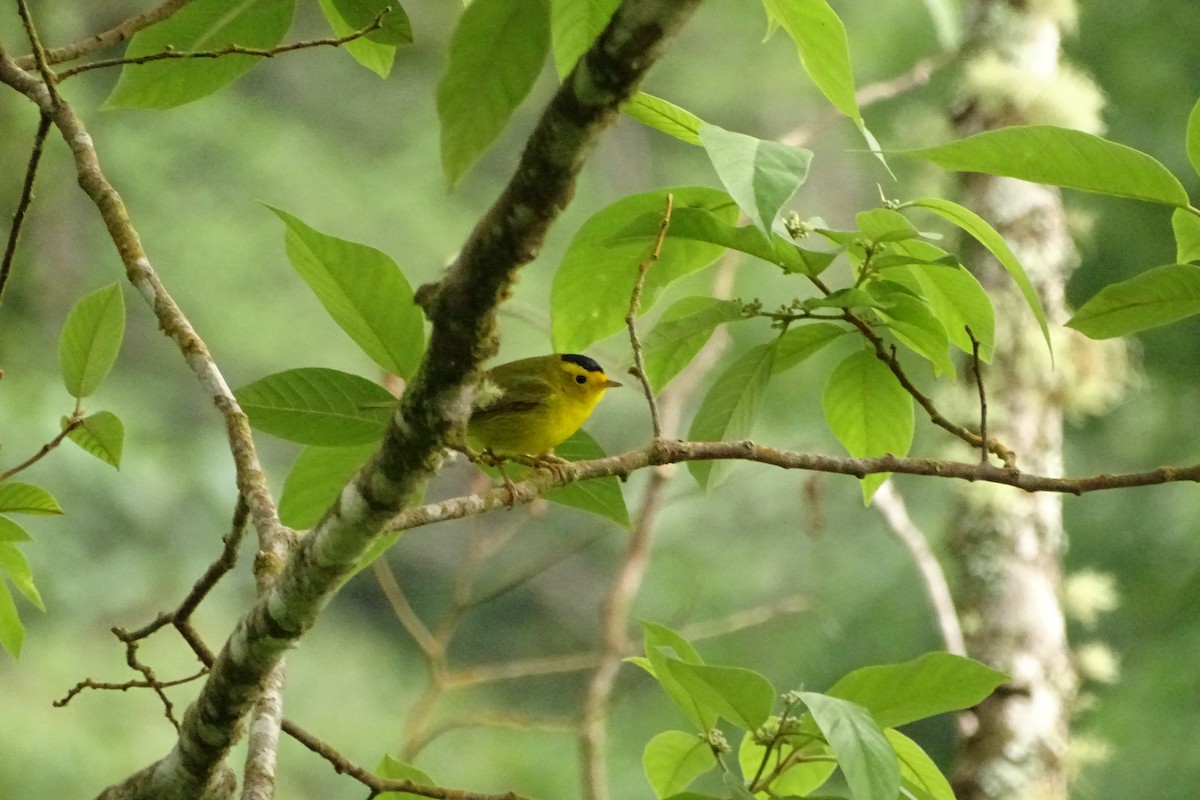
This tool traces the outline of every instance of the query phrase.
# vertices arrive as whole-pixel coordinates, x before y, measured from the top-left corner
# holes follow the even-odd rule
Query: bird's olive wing
[[[538,376],[502,374],[498,376],[488,375],[476,392],[476,403],[472,416],[489,416],[497,414],[529,411],[548,403],[552,395],[552,384]]]

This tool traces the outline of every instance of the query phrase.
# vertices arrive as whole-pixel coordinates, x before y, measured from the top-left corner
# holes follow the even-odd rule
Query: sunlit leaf
[[[0,570],[26,598],[39,609],[44,611],[45,607],[40,594],[33,583],[32,574],[27,560],[15,543],[0,541]]]
[[[343,47],[357,62],[383,78],[388,76],[393,65],[397,46],[413,42],[411,24],[405,12],[396,0],[319,0],[320,6],[335,35],[343,37],[364,29],[373,22],[375,16],[386,9],[381,21],[383,26],[362,37],[349,41]]]
[[[609,22],[621,0],[550,0],[550,25],[555,65],[560,77],[565,77],[574,67],[578,60],[590,47]]]
[[[825,0],[763,0],[769,17],[780,25],[795,42],[802,65],[819,89],[834,106],[861,127],[862,119],[858,108],[845,28],[838,16]]]
[[[692,145],[701,145],[699,130],[705,123],[700,118],[688,111],[664,99],[639,91],[622,107],[622,111],[637,121]],[[556,0],[561,3],[573,4],[574,0]]]
[[[753,730],[765,723],[770,714],[777,693],[768,679],[754,671],[736,667],[701,664],[692,664],[676,659],[669,659],[665,662],[668,669],[678,682],[695,700],[699,706],[713,710],[722,717],[747,730]]]
[[[826,743],[815,738],[798,749],[799,753],[793,761],[787,765],[785,770],[770,782],[770,790],[774,796],[787,797],[805,797],[825,783],[838,767]],[[763,761],[767,748],[755,741],[753,732],[747,732],[743,738],[738,752],[739,764],[747,782],[751,781],[762,766],[762,776],[767,777],[780,766],[781,748],[773,748],[764,767]],[[758,800],[766,800],[770,796],[763,792],[756,792]],[[786,748],[786,757],[791,757],[795,751]]]
[[[0,542],[12,542],[29,541],[31,537],[29,535],[22,526],[4,516],[0,516]]]
[[[255,428],[287,440],[309,445],[343,447],[374,442],[381,437],[396,400],[386,389],[362,377],[326,368],[303,368],[273,374],[240,388],[234,393]]]
[[[682,731],[668,730],[655,735],[644,749],[642,762],[645,774],[657,798],[663,798],[674,795],[683,790],[700,775],[715,768],[717,763],[707,743],[695,733],[690,734]]]
[[[913,800],[955,800],[955,796],[948,781],[933,761],[918,744],[896,730],[888,729],[883,732],[895,751],[899,765],[901,784],[903,788]]]
[[[818,322],[796,325],[779,337],[775,344],[775,355],[773,365],[774,372],[779,373],[793,368],[820,350],[829,343],[847,333],[848,329],[833,323]]]
[[[1200,266],[1193,264],[1173,264],[1148,270],[1128,280],[1107,286],[1084,304],[1066,324],[1093,339],[1111,338],[1164,325],[1200,313]]]
[[[296,529],[312,528],[332,505],[341,490],[378,447],[376,441],[350,447],[305,447],[297,457],[285,479],[279,503],[279,515],[282,523]]]
[[[1186,134],[1186,147],[1188,158],[1194,171],[1200,176],[1200,101],[1197,101],[1193,106],[1188,118]]]
[[[1172,226],[1176,244],[1176,261],[1181,264],[1191,262],[1200,261],[1200,216],[1182,209],[1175,209],[1172,214]]]
[[[0,482],[0,512],[7,513],[20,513],[32,515],[56,515],[62,513],[62,509],[50,493],[45,490],[31,484],[9,481]]]
[[[23,644],[25,631],[20,619],[13,597],[5,581],[0,577],[0,645],[14,658],[19,658]]]
[[[782,207],[805,181],[813,155],[811,151],[727,130],[711,124],[704,124],[700,130],[700,139],[720,179],[743,212],[765,237],[771,237],[775,219]]]
[[[124,435],[123,422],[114,414],[107,411],[101,411],[83,418],[80,425],[69,432],[68,437],[85,451],[115,468],[119,468],[123,449]],[[62,422],[64,429],[70,420],[64,417]]]
[[[900,770],[895,751],[879,726],[866,709],[852,702],[813,692],[800,692],[800,696],[836,757],[838,764],[855,800],[896,800],[900,787]]]
[[[113,283],[86,296],[76,303],[67,316],[59,339],[59,360],[66,388],[73,397],[80,398],[92,395],[110,371],[120,350],[125,324],[125,308],[120,284]]]

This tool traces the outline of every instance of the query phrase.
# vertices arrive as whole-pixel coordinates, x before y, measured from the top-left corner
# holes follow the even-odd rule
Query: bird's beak
[[[618,388],[624,385],[620,383],[609,379],[603,384],[607,388]]]

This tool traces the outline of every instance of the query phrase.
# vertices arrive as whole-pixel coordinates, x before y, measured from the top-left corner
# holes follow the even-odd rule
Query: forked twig
[[[640,310],[641,298],[647,273],[653,264],[659,259],[662,247],[670,222],[673,206],[673,194],[667,193],[665,210],[661,219],[653,247],[649,256],[639,265],[637,277],[631,294],[629,310],[625,318],[630,337],[634,364],[628,372],[639,380],[648,404],[650,412],[654,439],[662,438],[662,429],[657,401],[644,369],[642,346],[636,330],[635,319]]]

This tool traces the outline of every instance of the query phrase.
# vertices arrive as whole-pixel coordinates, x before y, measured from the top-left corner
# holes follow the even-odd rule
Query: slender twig
[[[82,416],[74,415],[69,420],[61,432],[39,449],[36,453],[17,465],[0,473],[0,481],[5,480],[23,471],[39,461],[55,449],[68,437],[70,433],[82,426],[83,420]]]
[[[664,213],[660,221],[655,241],[648,257],[640,264],[630,299],[629,309],[625,319],[630,338],[634,364],[628,372],[639,380],[648,404],[651,417],[653,436],[656,440],[662,437],[662,429],[657,402],[644,367],[642,346],[636,330],[636,317],[641,311],[641,298],[647,273],[660,256],[662,246],[669,227],[673,204],[673,194],[667,193]]]
[[[892,480],[887,480],[879,487],[872,499],[872,504],[880,513],[889,528],[909,552],[917,568],[930,601],[943,642],[948,652],[963,656],[967,654],[963,634],[947,579],[925,536],[909,515],[903,497],[895,490]]]
[[[139,31],[156,23],[165,20],[185,5],[191,0],[167,0],[161,4],[138,15],[128,18],[112,28],[64,46],[47,50],[44,55],[46,63],[51,65],[73,60],[100,49],[113,46],[131,37]],[[16,66],[27,70],[37,64],[33,54],[15,59]]]
[[[29,11],[26,0],[17,0],[17,9],[22,21],[27,37],[30,41],[32,52],[38,71],[44,81],[52,106],[60,106],[61,100],[56,86],[57,80],[47,61],[46,55]]]
[[[980,408],[980,442],[987,442],[987,401],[984,383],[981,375],[980,343],[969,326],[965,326],[965,330],[972,344],[972,368],[978,391]],[[981,445],[981,461],[986,463],[988,459],[988,448]]]
[[[196,674],[183,678],[167,681],[156,681],[154,685],[145,680],[133,680],[121,683],[100,682],[89,679],[81,681],[71,688],[63,698],[52,701],[52,705],[57,708],[65,707],[77,695],[86,689],[121,691],[137,688],[149,688],[153,685],[162,688],[167,688],[186,684],[199,679],[207,674],[207,668],[202,668]]]
[[[0,305],[2,303],[17,245],[26,214],[32,201],[34,181],[43,152],[45,140],[51,126],[49,115],[41,114],[32,149],[29,158],[18,204],[14,214],[3,256],[0,262]]]
[[[171,59],[213,59],[235,55],[243,55],[264,58],[271,58],[277,55],[304,49],[327,46],[338,47],[363,37],[382,27],[382,21],[389,9],[385,8],[376,15],[373,21],[366,26],[343,36],[307,40],[269,48],[256,48],[233,44],[219,49],[204,51],[179,51],[169,48],[160,52],[137,57],[104,59],[64,70],[57,76],[60,82],[84,72],[115,66],[136,65]]]

